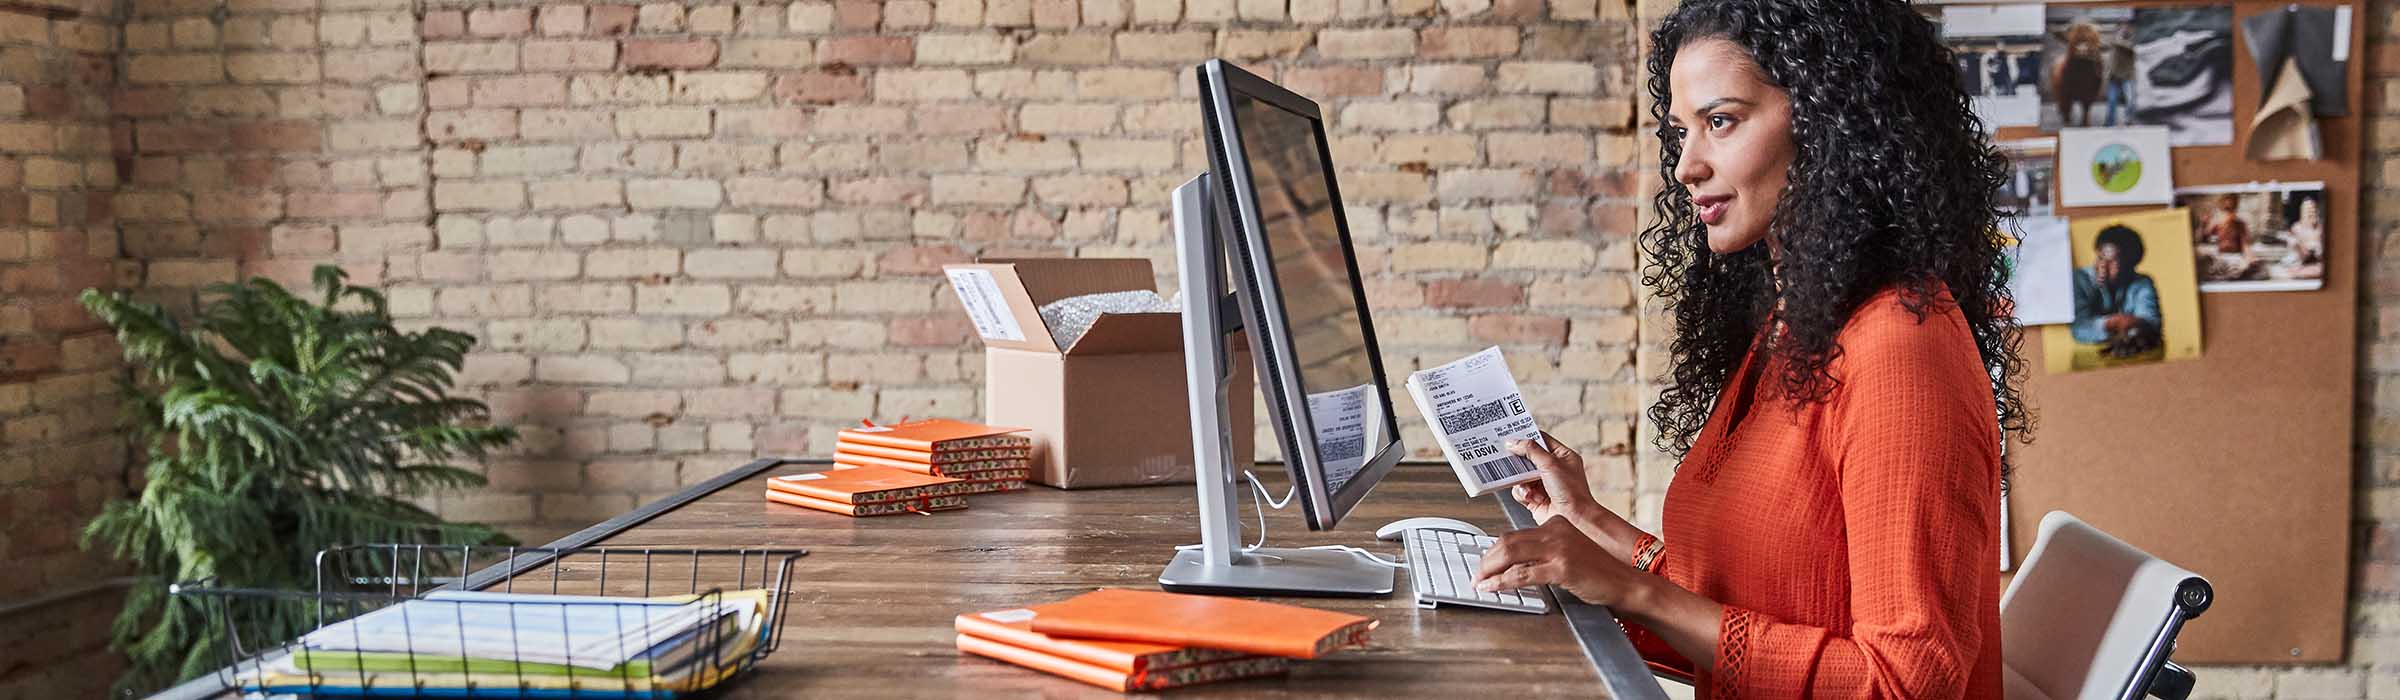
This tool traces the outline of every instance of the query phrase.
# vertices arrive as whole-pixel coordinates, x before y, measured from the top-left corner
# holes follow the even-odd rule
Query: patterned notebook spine
[[[935,511],[956,509],[966,507],[968,501],[962,496],[942,496],[924,499],[915,499],[904,501],[858,504],[853,505],[855,514],[860,516],[893,514],[917,511]]]
[[[931,454],[931,464],[945,464],[1006,460],[1024,460],[1030,458],[1030,447],[1005,447],[959,448],[942,447]]]
[[[1031,442],[1028,437],[1003,435],[995,436],[938,441],[933,447],[936,452],[967,450],[1012,449],[1030,449]]]

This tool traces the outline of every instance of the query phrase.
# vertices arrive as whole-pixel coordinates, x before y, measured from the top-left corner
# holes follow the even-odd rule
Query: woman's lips
[[[1705,196],[1694,198],[1693,203],[1696,208],[1697,216],[1704,225],[1713,226],[1721,222],[1729,209],[1730,196]]]

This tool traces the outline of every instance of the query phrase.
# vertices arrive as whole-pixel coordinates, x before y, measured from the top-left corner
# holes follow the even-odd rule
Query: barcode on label
[[[1444,432],[1453,435],[1510,416],[1511,411],[1505,399],[1442,414],[1440,418]]]
[[[1534,470],[1534,465],[1526,458],[1514,455],[1507,455],[1494,459],[1472,464],[1471,468],[1483,482],[1489,483]]]

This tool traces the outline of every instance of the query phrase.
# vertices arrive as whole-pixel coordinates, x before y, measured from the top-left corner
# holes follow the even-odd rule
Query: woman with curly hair
[[[1479,585],[1489,590],[1550,583],[1614,610],[1658,669],[1692,677],[1703,697],[2002,697],[1998,531],[2004,433],[2021,438],[2031,427],[2018,390],[2025,371],[2004,278],[1996,196],[2008,167],[1990,146],[1935,25],[1899,0],[1686,0],[1656,28],[1647,65],[1664,182],[1644,237],[1646,279],[1676,319],[1666,387],[1651,410],[1660,447],[1683,458],[1666,493],[1659,536],[1639,530],[1592,499],[1577,455],[1560,444],[1511,446],[1542,468],[1544,479],[1516,490],[1543,525],[1503,536],[1483,557]]]

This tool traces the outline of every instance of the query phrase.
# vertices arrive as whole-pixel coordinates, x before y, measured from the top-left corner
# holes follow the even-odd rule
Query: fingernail
[[[1476,585],[1476,589],[1480,592],[1491,592],[1496,590],[1496,585],[1487,581],[1485,582],[1478,582]]]

